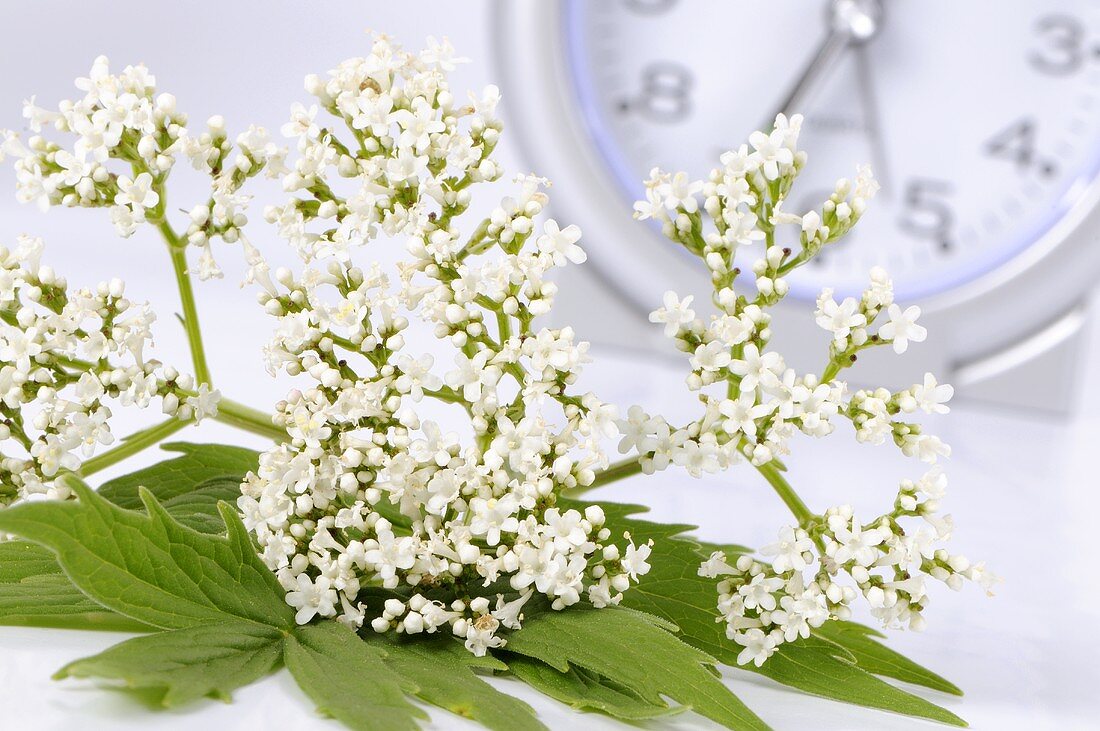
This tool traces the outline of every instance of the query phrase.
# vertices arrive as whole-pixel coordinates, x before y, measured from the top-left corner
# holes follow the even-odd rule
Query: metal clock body
[[[582,225],[594,275],[578,278],[589,293],[566,304],[566,318],[592,320],[593,305],[605,318],[604,337],[635,344],[652,341],[643,319],[666,289],[693,292],[704,277],[699,265],[629,213],[651,166],[704,176],[722,150],[738,144],[779,110],[805,114],[802,142],[810,161],[789,201],[795,213],[819,205],[838,177],[851,176],[858,161],[872,163],[883,189],[851,238],[791,278],[792,295],[784,312],[785,350],[797,355],[821,352],[821,334],[814,331],[809,304],[824,285],[846,294],[860,291],[871,265],[882,264],[892,272],[900,299],[922,305],[939,342],[908,362],[914,373],[928,367],[952,370],[965,392],[1002,401],[1047,404],[1067,400],[1070,385],[1027,391],[1028,369],[1063,362],[1082,320],[1082,304],[1100,268],[1100,5],[1090,0],[871,0],[707,2],[703,0],[560,0],[556,2],[501,2],[497,33],[508,118],[532,167],[557,183],[551,194],[560,216]]]

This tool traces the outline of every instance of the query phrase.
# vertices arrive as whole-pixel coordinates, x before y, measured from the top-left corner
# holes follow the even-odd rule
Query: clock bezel
[[[572,85],[561,19],[565,0],[498,0],[493,16],[497,74],[504,91],[503,115],[526,162],[557,185],[551,190],[552,208],[570,222],[579,224],[587,241],[615,240],[630,241],[637,254],[624,257],[625,247],[586,246],[592,270],[623,300],[644,315],[658,304],[665,289],[697,290],[704,271],[629,215],[623,204],[620,181],[608,167],[580,112]],[[992,352],[1073,310],[1088,293],[1100,272],[1100,180],[1094,178],[1060,219],[1029,245],[990,270],[952,288],[913,301],[923,307],[930,327],[949,326],[951,360],[965,360]],[[806,319],[807,304],[789,299],[776,317]],[[609,210],[623,210],[623,215],[606,215]]]

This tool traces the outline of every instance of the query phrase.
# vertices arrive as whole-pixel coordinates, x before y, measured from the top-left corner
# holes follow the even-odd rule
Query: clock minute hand
[[[880,184],[883,195],[889,198],[893,191],[891,176],[883,133],[882,115],[874,82],[872,69],[866,46],[861,44],[855,48],[855,62],[864,109],[866,130],[870,144],[874,171]]]
[[[808,100],[835,67],[850,43],[850,35],[842,29],[833,28],[823,40],[814,56],[796,80],[783,100],[760,128],[766,130],[771,129],[777,116],[782,113],[789,114],[803,110]]]
[[[760,129],[771,129],[778,114],[799,112],[804,108],[812,95],[836,68],[845,51],[855,42],[866,42],[878,32],[881,13],[881,0],[834,0],[829,4],[828,21],[829,29],[813,57],[797,78],[786,96]]]

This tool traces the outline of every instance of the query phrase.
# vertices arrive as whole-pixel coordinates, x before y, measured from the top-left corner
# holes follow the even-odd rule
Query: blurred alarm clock
[[[776,348],[794,352],[795,367],[817,368],[827,341],[810,316],[817,293],[828,285],[844,296],[862,291],[872,265],[890,270],[899,302],[920,304],[931,335],[926,343],[888,366],[872,351],[863,372],[870,382],[884,377],[899,384],[928,370],[949,372],[962,396],[1061,410],[1070,405],[1084,303],[1100,269],[1100,7],[1096,0],[772,0],[501,0],[495,14],[499,77],[503,79],[506,120],[530,168],[551,179],[555,216],[582,226],[589,264],[565,275],[556,315],[595,341],[669,350],[647,318],[668,288],[685,294],[707,287],[703,265],[630,214],[652,166],[704,178],[722,151],[741,144],[754,129],[769,127],[777,112],[804,114],[801,142],[810,159],[789,200],[792,213],[818,208],[839,177],[853,177],[857,163],[870,163],[882,188],[853,234],[792,275]]]

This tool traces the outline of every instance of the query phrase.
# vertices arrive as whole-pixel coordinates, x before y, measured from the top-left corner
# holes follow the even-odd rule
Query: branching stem
[[[156,225],[167,244],[176,278],[183,314],[183,323],[187,337],[197,384],[211,384],[211,378],[206,358],[190,276],[187,268],[186,249],[184,244],[166,220],[162,219]]]
[[[813,521],[816,516],[813,513],[797,494],[773,463],[755,466],[758,471],[769,483],[787,506],[798,521],[800,526],[804,527]]]
[[[127,437],[117,446],[105,452],[82,463],[79,469],[79,474],[87,477],[120,461],[158,443],[169,436],[194,422],[173,417],[161,423],[137,432]]]
[[[287,435],[284,429],[275,425],[271,415],[227,398],[222,398],[218,405],[218,413],[215,420],[255,434],[269,438],[277,442],[287,441]]]

